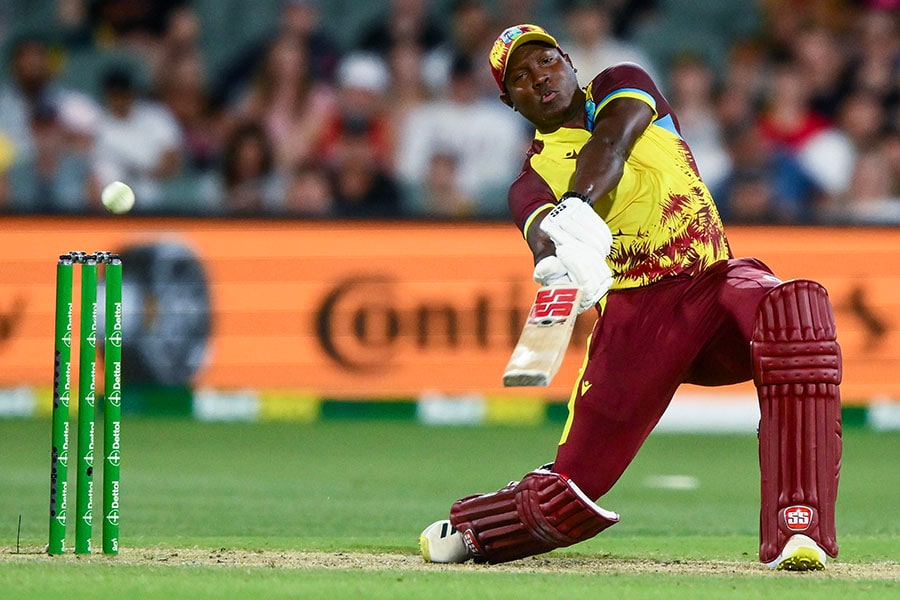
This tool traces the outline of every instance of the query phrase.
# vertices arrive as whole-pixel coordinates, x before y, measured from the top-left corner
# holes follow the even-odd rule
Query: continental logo
[[[529,314],[528,288],[512,280],[498,292],[496,288],[464,291],[453,297],[437,297],[411,296],[400,283],[390,278],[361,276],[340,281],[326,293],[314,311],[316,337],[324,353],[341,368],[354,372],[386,372],[399,353],[405,351],[455,350],[459,351],[513,349]],[[573,346],[583,345],[592,322],[587,318],[573,338]]]

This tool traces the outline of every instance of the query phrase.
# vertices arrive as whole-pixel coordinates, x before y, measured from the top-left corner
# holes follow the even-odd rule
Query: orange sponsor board
[[[73,250],[123,252],[126,351],[123,360],[132,377],[221,388],[294,389],[334,398],[410,398],[429,391],[451,394],[523,395],[522,389],[503,389],[501,376],[535,293],[527,247],[515,229],[507,224],[399,223],[147,219],[128,217],[84,219],[0,217],[0,386],[50,385],[53,373],[54,276],[57,255]],[[845,363],[843,395],[849,402],[863,402],[882,395],[900,397],[900,250],[900,231],[885,229],[731,228],[728,232],[735,254],[761,257],[781,278],[808,277],[824,283],[834,300]],[[593,316],[582,314],[564,365],[550,388],[524,392],[553,399],[565,398],[580,363]]]

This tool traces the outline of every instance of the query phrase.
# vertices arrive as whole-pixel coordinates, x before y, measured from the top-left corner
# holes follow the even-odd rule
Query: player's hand
[[[572,281],[565,266],[559,258],[553,254],[542,259],[536,264],[533,275],[534,281],[542,286],[545,286],[560,283],[571,283]]]
[[[540,223],[540,229],[549,236],[557,246],[575,241],[585,244],[604,257],[608,257],[612,243],[612,234],[604,220],[597,214],[589,204],[576,197],[564,197],[562,201],[547,214]]]
[[[571,241],[568,243],[557,245],[556,255],[565,267],[568,274],[572,281],[581,288],[583,293],[579,310],[579,314],[593,307],[607,293],[613,282],[613,274],[606,261],[606,256],[602,255],[593,248],[579,241]]]

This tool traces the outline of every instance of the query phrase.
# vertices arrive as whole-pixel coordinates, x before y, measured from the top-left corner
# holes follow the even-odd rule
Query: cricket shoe
[[[471,558],[461,535],[452,525],[449,520],[443,519],[430,525],[419,535],[419,548],[425,562],[444,563],[461,563]]]
[[[824,570],[826,562],[826,554],[813,539],[805,535],[795,534],[790,537],[778,557],[773,561],[767,564],[768,567],[779,570],[801,571]]]

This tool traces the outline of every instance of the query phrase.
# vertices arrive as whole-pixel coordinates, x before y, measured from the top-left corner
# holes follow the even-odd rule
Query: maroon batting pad
[[[759,451],[761,476],[760,557],[763,563],[774,562],[790,535],[801,533],[810,537],[830,556],[835,557],[838,552],[835,528],[835,506],[842,452],[839,384],[841,380],[841,352],[837,342],[833,312],[825,288],[812,280],[792,280],[773,288],[760,303],[751,343],[752,364],[760,405]]]
[[[450,521],[461,533],[470,552],[479,560],[494,563],[506,562],[564,547],[590,538],[619,521],[619,516],[594,504],[565,476],[545,470],[537,470],[529,473],[519,482],[513,482],[494,493],[472,495],[457,501],[451,508]]]

